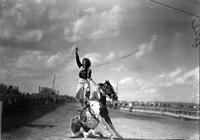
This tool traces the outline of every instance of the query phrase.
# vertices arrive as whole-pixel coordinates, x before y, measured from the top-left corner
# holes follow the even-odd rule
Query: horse
[[[82,110],[80,110],[72,120],[70,129],[73,136],[77,136],[76,137],[82,134],[84,137],[88,137],[94,135],[98,135],[103,138],[103,134],[99,131],[95,131],[95,128],[100,124],[98,123],[102,123],[104,127],[109,133],[111,138],[115,137],[114,136],[111,131],[112,130],[116,136],[117,137],[122,138],[122,137],[115,129],[113,125],[109,116],[109,112],[106,105],[106,96],[113,100],[117,100],[119,98],[118,97],[112,86],[109,81],[106,80],[105,83],[99,83],[98,86],[98,93],[94,94],[93,92],[93,100],[89,100],[88,103],[89,101],[88,107]]]

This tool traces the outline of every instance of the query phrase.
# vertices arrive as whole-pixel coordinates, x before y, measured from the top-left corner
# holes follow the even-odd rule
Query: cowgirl
[[[76,100],[78,100],[81,104],[82,108],[85,107],[86,104],[88,99],[89,99],[90,93],[90,85],[89,80],[92,80],[91,75],[91,68],[90,70],[91,65],[91,61],[87,58],[83,58],[82,63],[81,62],[79,58],[78,51],[80,49],[76,48],[76,62],[79,68],[79,77],[78,84],[76,92],[76,97],[75,95]]]

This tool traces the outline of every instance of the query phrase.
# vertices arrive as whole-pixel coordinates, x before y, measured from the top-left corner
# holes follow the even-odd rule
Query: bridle
[[[101,88],[102,91],[101,93],[107,97],[113,100],[113,96],[114,96],[111,92],[110,94],[112,95],[108,96],[105,92],[104,89],[102,89],[103,86],[106,86],[104,85],[108,83],[105,82],[104,84]],[[91,80],[96,87],[98,86],[98,85],[92,78]],[[115,91],[113,89],[111,90]],[[113,85],[108,85],[111,86]],[[112,88],[114,87],[110,87]],[[110,98],[110,96],[111,96],[111,97]]]

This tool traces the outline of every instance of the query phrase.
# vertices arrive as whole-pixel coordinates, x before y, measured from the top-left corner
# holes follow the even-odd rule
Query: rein
[[[94,111],[90,108],[92,107],[87,107],[89,112],[93,117],[96,121],[100,122],[100,120],[95,116]],[[104,90],[101,86],[102,93],[100,90],[101,94],[102,94],[107,97],[110,98],[107,94],[106,95],[104,91],[102,90]],[[92,78],[91,80],[95,86],[99,86],[98,85]],[[102,106],[106,106],[104,105],[101,103]]]
[[[88,108],[89,113],[94,117],[94,119],[98,121],[99,123],[100,121],[95,115],[93,111],[93,110],[90,109],[92,108]]]
[[[92,78],[91,80],[95,86],[99,86],[98,85]]]
[[[98,85],[92,78],[91,80],[95,86],[99,86]],[[101,94],[103,94],[107,97],[110,98],[107,94],[103,93]]]

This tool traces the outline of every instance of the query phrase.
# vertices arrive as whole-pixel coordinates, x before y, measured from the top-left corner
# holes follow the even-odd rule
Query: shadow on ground
[[[53,128],[58,126],[56,125],[52,125],[46,124],[40,125],[42,124],[25,124],[24,127],[37,128],[43,129],[46,128]]]
[[[94,139],[111,139],[108,137],[103,137],[95,136],[91,136],[87,138]],[[81,136],[73,136],[68,138],[74,138],[75,139],[80,138],[84,138],[83,135],[79,135]]]
[[[114,138],[111,140],[153,140],[151,139],[144,139],[130,138],[122,138],[124,139],[120,138]],[[112,139],[108,137],[100,137],[96,136],[92,136],[88,138],[93,139],[97,139],[101,140],[108,139]],[[185,140],[183,139],[153,139],[156,140]],[[74,138],[75,139],[80,138],[80,139],[85,137],[81,136],[77,136],[79,137],[68,137],[70,138]]]
[[[47,104],[49,105],[37,105],[31,106],[21,109],[10,110],[3,114],[2,119],[2,133],[6,133],[19,128],[23,126],[32,127],[37,127],[41,128],[50,127],[54,127],[56,126],[46,125],[38,125],[28,124],[35,120],[43,116],[48,113],[52,112],[53,111],[58,107],[61,105],[49,104],[51,105]]]

